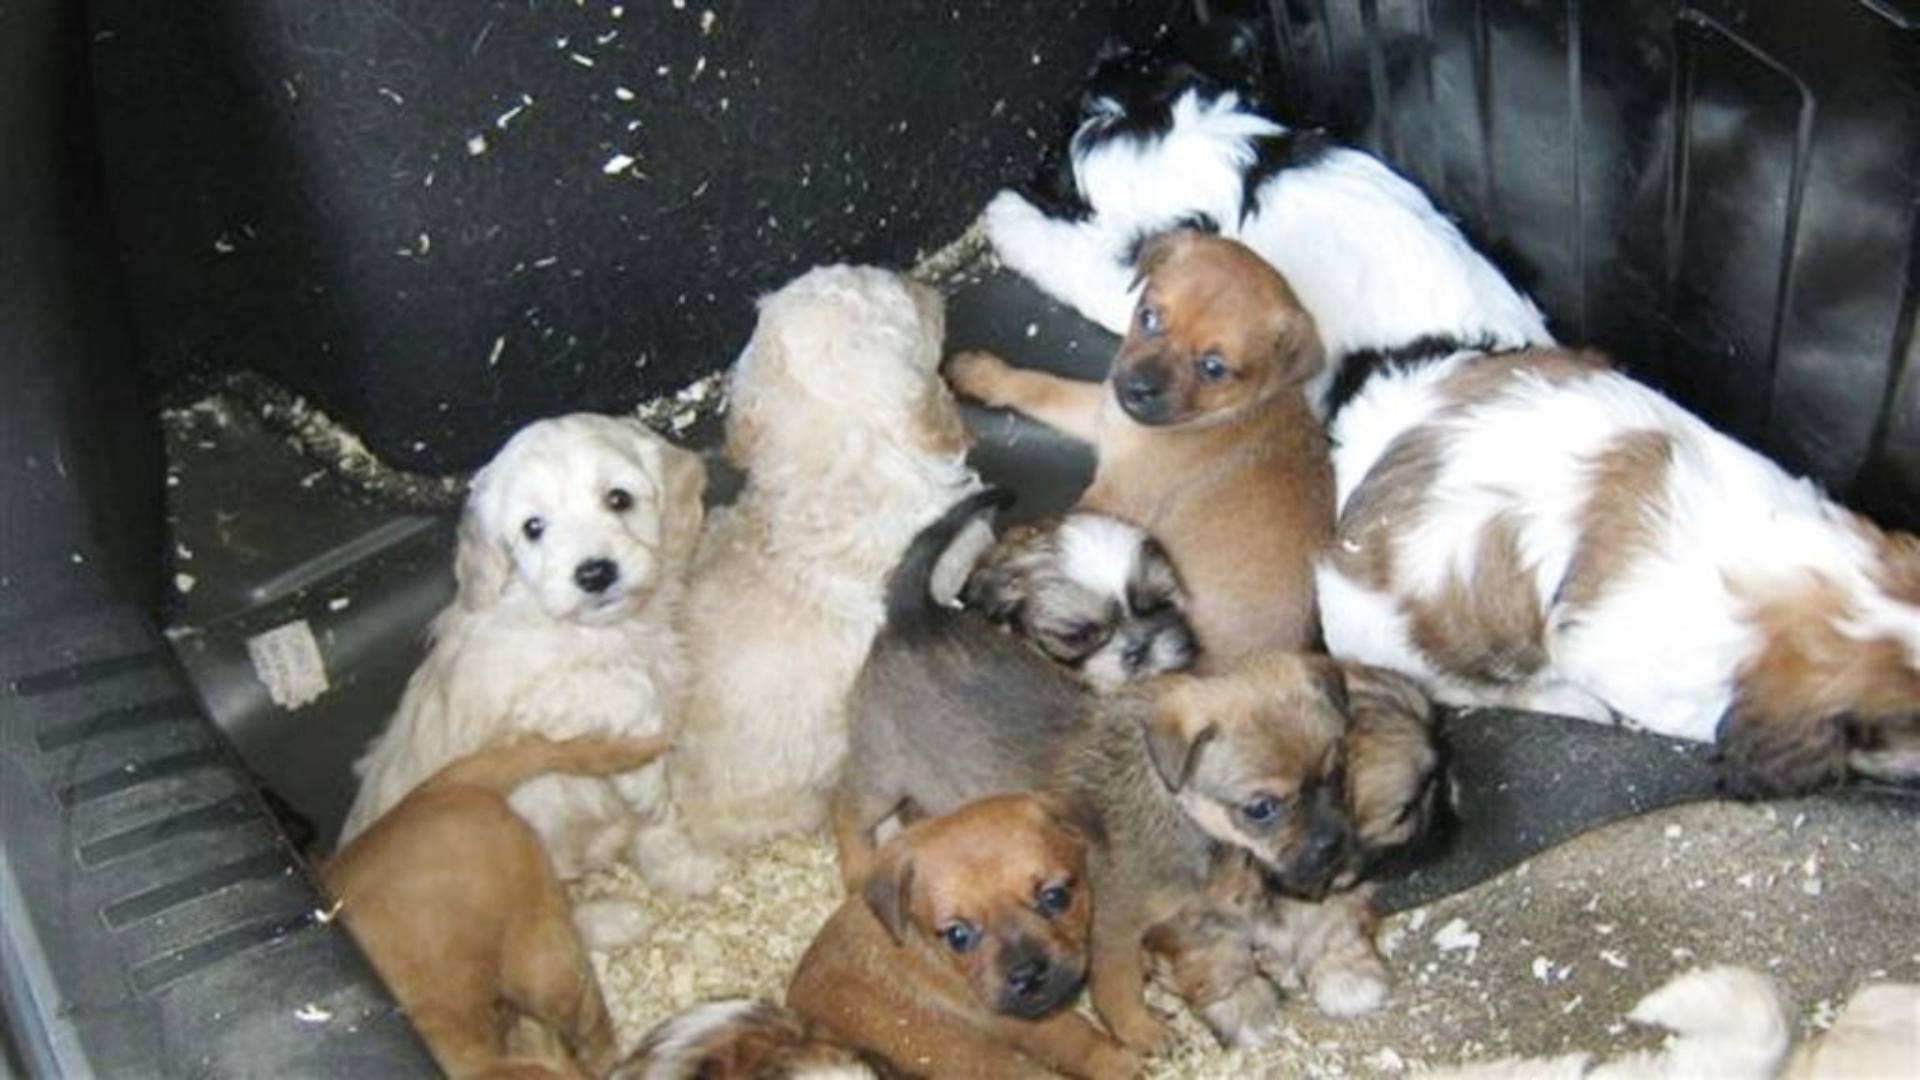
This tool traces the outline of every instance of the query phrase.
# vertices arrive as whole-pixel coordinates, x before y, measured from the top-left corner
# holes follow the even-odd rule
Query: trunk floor
[[[1197,1076],[1391,1074],[1419,1061],[1651,1044],[1621,1020],[1637,997],[1684,968],[1728,961],[1773,971],[1804,1009],[1835,1003],[1866,977],[1920,978],[1920,957],[1902,929],[1920,925],[1920,863],[1908,855],[1920,831],[1911,803],[1860,795],[1758,807],[1716,802],[1707,753],[1696,745],[1556,718],[1484,710],[1450,717],[1445,728],[1460,799],[1451,835],[1382,883],[1383,938],[1399,983],[1387,1009],[1361,1021],[1329,1021],[1296,1000],[1274,1045],[1259,1053],[1221,1054],[1194,1021],[1183,1018],[1184,1053],[1156,1064],[1155,1075]],[[451,596],[452,484],[384,474],[355,441],[297,402],[244,391],[218,395],[167,414],[175,589],[169,635],[214,716],[268,787],[326,851],[353,792],[351,762],[384,722],[422,651],[426,622]],[[806,943],[839,898],[830,843],[813,836],[779,841],[742,860],[717,896],[690,903],[650,896],[634,876],[612,871],[579,882],[577,896],[626,895],[643,901],[657,921],[647,941],[595,958],[626,1041],[672,1011],[705,998],[753,993],[777,997]],[[1098,379],[1115,339],[979,257],[930,276],[949,292],[949,347],[990,347],[1021,363]],[[1012,521],[1066,508],[1091,474],[1086,449],[1020,417],[969,408],[980,472],[1021,493]],[[714,380],[649,407],[648,416],[692,446],[713,447],[720,433]],[[1480,936],[1475,947],[1440,949],[1434,932],[1461,919],[1446,944]],[[710,456],[721,501],[736,486]]]

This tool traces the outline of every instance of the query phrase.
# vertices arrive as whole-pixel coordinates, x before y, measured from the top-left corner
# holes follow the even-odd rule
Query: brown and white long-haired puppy
[[[748,478],[735,503],[714,511],[692,568],[684,623],[692,679],[666,776],[692,852],[653,851],[659,863],[680,856],[676,885],[690,892],[712,887],[719,853],[780,833],[818,828],[847,749],[848,692],[885,615],[883,596],[888,575],[918,531],[979,484],[965,460],[971,439],[938,370],[944,327],[943,301],[936,291],[893,272],[869,267],[832,266],[813,270],[760,301],[756,330],[731,373],[725,454]]]
[[[1129,681],[1190,667],[1198,647],[1186,617],[1187,597],[1170,557],[1144,529],[1109,515],[1083,511],[1012,527],[986,552],[967,580],[961,600],[1070,669],[1095,690],[1108,691]]]
[[[1332,652],[1415,674],[1444,702],[1507,705],[1631,725],[1718,745],[1728,790],[1753,797],[1807,791],[1857,774],[1900,783],[1920,782],[1920,539],[1881,530],[1590,353],[1535,349],[1493,354],[1462,352],[1375,374],[1332,423],[1338,496],[1337,534],[1318,576],[1326,641]]]

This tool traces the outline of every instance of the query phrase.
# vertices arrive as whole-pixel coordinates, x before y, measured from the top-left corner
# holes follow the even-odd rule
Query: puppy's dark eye
[[[623,488],[615,487],[608,490],[604,499],[605,504],[608,509],[616,513],[623,513],[632,507],[634,501],[632,495]]]
[[[545,532],[546,524],[541,517],[535,516],[526,519],[520,529],[527,539],[531,541],[538,541]]]
[[[1147,334],[1156,334],[1161,330],[1162,324],[1161,319],[1157,311],[1149,305],[1142,304],[1138,310],[1137,317],[1138,327]]]
[[[1069,886],[1064,883],[1043,888],[1038,895],[1038,905],[1041,911],[1050,915],[1055,915],[1065,912],[1072,904],[1072,894]]]
[[[1196,362],[1196,368],[1203,379],[1210,382],[1216,382],[1225,378],[1231,372],[1224,360],[1217,354],[1208,353],[1200,357]]]
[[[1070,645],[1077,647],[1084,647],[1093,644],[1101,629],[1097,624],[1083,623],[1074,626],[1061,635],[1063,641]]]
[[[1271,795],[1258,795],[1241,804],[1239,812],[1249,823],[1260,825],[1270,824],[1278,818],[1283,807],[1283,801]]]
[[[978,943],[979,933],[976,927],[964,920],[958,920],[945,927],[941,932],[941,936],[950,949],[956,953],[967,953]]]

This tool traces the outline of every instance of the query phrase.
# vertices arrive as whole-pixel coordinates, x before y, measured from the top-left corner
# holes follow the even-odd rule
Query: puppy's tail
[[[889,625],[898,631],[907,633],[931,631],[948,617],[946,610],[932,596],[933,575],[941,559],[966,527],[987,511],[1003,508],[1014,500],[1013,492],[999,488],[986,488],[958,502],[914,537],[890,576],[887,594],[887,617]]]
[[[455,786],[476,787],[506,796],[527,780],[550,772],[604,777],[641,769],[671,748],[671,739],[665,735],[592,735],[557,741],[535,735],[492,746],[452,763],[428,780],[422,787]]]

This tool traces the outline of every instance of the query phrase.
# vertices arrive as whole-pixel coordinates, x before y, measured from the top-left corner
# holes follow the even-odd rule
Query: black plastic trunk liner
[[[426,620],[451,596],[451,511],[436,518],[380,508],[290,447],[242,408],[200,408],[177,414],[169,436],[174,456],[174,535],[191,557],[178,563],[199,584],[181,599],[174,643],[206,699],[258,774],[330,842],[354,790],[351,761],[385,721],[421,651]],[[1492,710],[1452,715],[1444,723],[1458,794],[1458,822],[1431,851],[1394,868],[1381,896],[1389,910],[1405,909],[1462,889],[1591,828],[1665,806],[1716,796],[1707,746],[1569,720]],[[988,347],[1018,361],[1093,379],[1102,375],[1116,340],[1008,272],[974,266],[949,274],[949,348]],[[1007,516],[1015,521],[1065,509],[1091,476],[1088,449],[1020,416],[968,407],[965,412],[978,437],[974,462],[989,480],[1014,488],[1021,498]],[[296,623],[307,627],[326,666],[329,690],[294,710],[275,705],[249,657],[247,637]],[[720,426],[705,415],[680,434],[699,446],[715,445]]]
[[[0,945],[15,981],[7,1000],[29,1004],[46,1025],[15,1018],[28,1060],[64,1075],[243,1075],[269,1061],[280,1075],[362,1075],[416,1072],[431,1068],[404,1017],[385,998],[359,952],[322,910],[303,862],[263,806],[253,778],[219,732],[205,721],[167,645],[132,610],[110,610],[53,621],[0,627],[0,802],[8,822],[8,845],[0,855]]]

